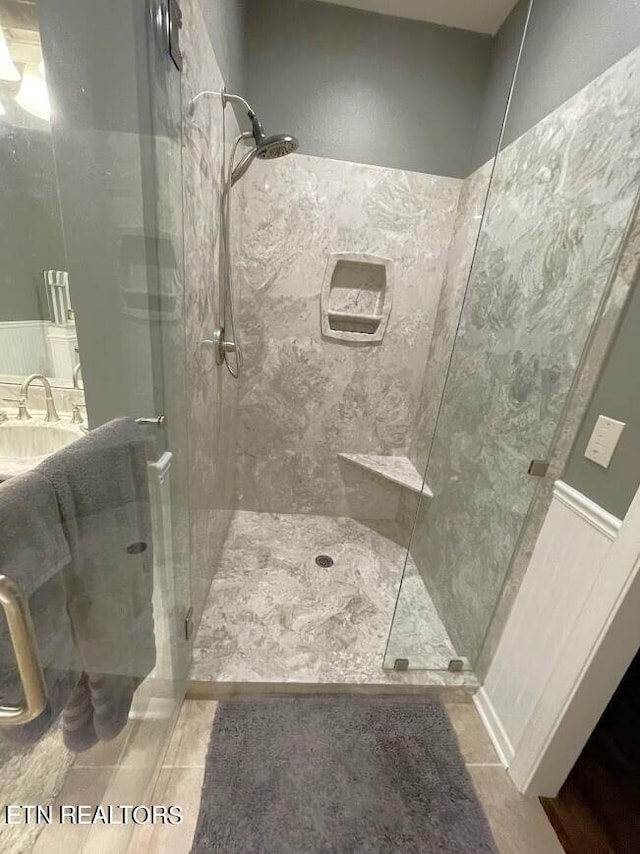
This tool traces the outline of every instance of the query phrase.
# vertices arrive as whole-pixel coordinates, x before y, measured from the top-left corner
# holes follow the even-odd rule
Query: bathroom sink
[[[0,481],[29,470],[49,455],[69,444],[82,436],[83,432],[80,427],[66,422],[57,422],[51,423],[35,420],[23,422],[11,420],[0,423]]]

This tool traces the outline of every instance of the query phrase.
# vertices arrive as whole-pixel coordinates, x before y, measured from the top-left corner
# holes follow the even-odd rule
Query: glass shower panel
[[[424,372],[411,443],[410,456],[422,479],[422,489],[419,496],[405,496],[402,503],[402,516],[406,521],[408,543],[418,542],[415,524],[435,499],[430,482],[424,475],[434,440],[456,341],[456,337],[481,232],[485,224],[486,212],[518,63],[528,24],[531,2],[519,2],[491,41],[490,60],[479,111],[480,117],[471,146],[470,171],[461,182],[456,214],[447,255],[447,261]],[[458,651],[423,570],[421,553],[408,548],[405,557],[403,573],[383,662],[384,668],[403,670],[419,666],[434,669],[469,669],[469,663]]]
[[[17,79],[1,84],[0,98],[42,146],[49,139],[53,194],[64,263],[56,259],[33,223],[32,238],[42,259],[37,288],[47,311],[48,285],[65,284],[70,314],[40,318],[46,331],[59,326],[71,342],[72,372],[47,372],[61,421],[47,426],[35,383],[28,389],[32,420],[22,423],[9,405],[7,419],[0,422],[3,440],[26,428],[59,437],[81,478],[103,465],[102,480],[87,494],[110,505],[94,511],[100,522],[94,530],[96,567],[115,546],[123,546],[98,580],[80,572],[71,584],[66,568],[33,589],[23,585],[35,626],[37,650],[49,697],[46,711],[27,727],[0,728],[0,800],[5,804],[144,804],[184,694],[189,654],[184,623],[190,603],[185,401],[180,73],[168,51],[167,3],[120,0],[106,5],[93,0],[41,0],[36,4],[0,3],[0,23]],[[15,825],[0,825],[2,851],[125,851],[132,825],[26,825],[23,815]],[[110,699],[127,684],[115,731],[104,728],[94,707],[92,718],[98,744],[87,728],[85,743],[74,742],[60,713],[65,680],[84,669],[100,672],[81,682],[91,694],[95,677],[114,687]],[[75,517],[62,515],[61,554],[68,545],[73,566],[88,543],[74,472],[68,468],[69,487],[77,499]],[[89,628],[104,618],[105,635],[89,649],[85,647],[71,591],[94,582]],[[0,644],[3,677],[16,681],[11,636],[0,614]],[[122,595],[134,605],[126,625],[106,615]],[[17,97],[26,79],[37,74],[39,104]],[[116,421],[110,441],[102,426],[122,416],[141,420],[139,427]],[[10,562],[4,548],[0,573],[23,572],[18,560]],[[60,458],[54,455],[43,461],[55,486]],[[19,206],[24,200],[9,196],[3,184],[3,207]],[[3,699],[21,703],[19,680],[15,698],[2,687]],[[110,646],[103,639],[117,628],[119,640]],[[62,673],[54,692],[50,679],[55,671]],[[23,245],[17,242],[6,251],[17,256]],[[42,271],[64,272],[64,276],[42,277]],[[3,485],[4,495],[11,495],[11,481]],[[36,369],[25,366],[17,380]],[[15,153],[26,161],[30,148]],[[130,711],[126,701],[135,686]],[[40,109],[47,98],[50,114]],[[135,493],[124,495],[126,482]],[[150,502],[143,496],[148,482]],[[15,549],[20,560],[26,549]],[[99,654],[102,668],[91,657]]]
[[[434,496],[422,498],[417,514],[384,665],[392,668],[398,659],[413,669],[472,668],[478,658],[535,492],[550,455],[592,326],[606,293],[639,185],[639,155],[634,141],[640,129],[638,95],[639,49],[618,39],[616,50],[594,59],[588,45],[596,30],[587,16],[580,16],[579,28],[569,11],[534,2],[454,343],[424,477]],[[416,605],[418,578],[424,582],[457,655],[448,664],[441,648],[427,646],[420,635],[424,619]],[[568,56],[582,56],[579,69]]]
[[[425,155],[410,162],[396,150],[366,150],[358,126],[347,123],[339,157],[299,155],[252,164],[231,197],[240,204],[241,239],[235,267],[237,329],[245,359],[238,382],[238,513],[233,520],[225,569],[213,582],[207,626],[215,640],[205,637],[202,659],[213,660],[212,645],[227,673],[262,681],[379,682],[385,642],[401,578],[450,349],[470,266],[528,8],[524,2],[505,24],[502,37],[495,39],[383,16],[340,15],[346,31],[332,50],[309,62],[310,79],[319,61],[318,92],[335,92],[334,69],[351,67],[354,55],[368,68],[363,27],[374,37],[388,29],[390,43],[408,51],[415,35],[422,45],[440,44],[449,64],[458,64],[462,86],[449,89],[453,109],[439,126],[443,138],[468,141],[483,116],[482,128],[459,162],[439,162],[430,156],[438,141],[427,134],[423,142]],[[426,643],[447,643],[446,632],[416,569],[411,582],[422,600],[410,626],[423,625]],[[349,87],[355,103],[369,86],[379,90],[378,124],[402,106],[402,97],[380,77],[373,85],[370,76]],[[304,148],[313,138],[312,109],[273,129],[295,133]],[[319,102],[333,123],[346,102],[322,96]],[[258,16],[252,38],[256,58],[264,49],[264,22]],[[293,22],[275,36],[288,46],[301,36]],[[394,140],[398,122],[385,128]],[[471,92],[469,110],[459,108]]]

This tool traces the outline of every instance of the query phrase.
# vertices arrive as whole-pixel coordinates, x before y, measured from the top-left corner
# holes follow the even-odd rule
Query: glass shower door
[[[69,453],[102,435],[101,426],[124,416],[139,421],[136,429],[130,456],[142,464],[150,495],[139,536],[129,517],[131,495],[113,499],[112,539],[126,538],[126,558],[100,579],[104,600],[96,595],[97,615],[103,603],[120,600],[123,567],[135,565],[140,577],[124,576],[134,609],[119,630],[125,660],[102,670],[102,688],[122,676],[137,685],[127,720],[79,746],[63,730],[62,715],[34,733],[0,727],[0,845],[3,851],[125,851],[133,823],[59,824],[59,804],[96,806],[147,804],[154,775],[184,695],[189,657],[185,623],[190,605],[184,352],[180,71],[170,53],[168,3],[119,0],[105,5],[94,0],[41,0],[36,4],[0,3],[0,24],[17,80],[2,82],[0,96],[11,122],[0,157],[21,156],[26,165],[21,185],[3,185],[3,207],[21,210],[20,186],[31,204],[30,242],[5,245],[3,258],[28,252],[42,257],[38,287],[44,270],[65,271],[60,281],[68,282],[69,313],[57,324],[47,314],[35,320],[70,338],[68,372],[45,361],[17,370],[0,367],[2,388],[17,404],[8,406],[2,439],[27,428],[59,437]],[[65,628],[68,593],[56,572],[46,584],[23,592],[33,614],[37,648],[52,711],[60,709],[47,681],[52,667],[70,675],[81,666]],[[19,389],[27,373],[45,373],[61,420],[56,425],[46,424],[35,384],[29,390],[30,422],[17,419]],[[115,461],[95,494],[118,496],[121,459],[115,441]],[[14,672],[14,653],[5,618],[0,615],[2,671]],[[6,814],[6,805],[52,806],[52,824],[19,810]],[[36,80],[42,109],[18,96],[25,79]],[[31,156],[36,144],[48,146],[48,170]],[[36,216],[43,208],[43,193],[51,183],[47,218]],[[97,525],[94,540],[107,543],[106,530]],[[47,627],[56,629],[57,646],[48,645]],[[53,261],[52,220],[60,243]],[[141,656],[144,645],[155,648],[155,658]],[[26,275],[20,282],[27,289],[32,283]],[[46,296],[44,283],[36,301]],[[29,348],[18,346],[22,358]]]
[[[571,31],[566,13],[534,0],[473,262],[459,317],[424,478],[434,496],[420,499],[384,666],[424,669],[475,669],[526,525],[537,489],[550,497],[553,479],[562,476],[561,462],[554,458],[555,441],[563,426],[588,343],[608,297],[640,183],[638,149],[638,49],[622,43],[618,54],[592,64],[588,40],[581,30]],[[420,611],[418,592],[427,589],[444,636],[426,644],[420,632],[427,619]],[[565,52],[557,34],[561,24],[575,43]],[[569,70],[569,52],[584,59]],[[554,92],[547,84],[552,80],[562,84]],[[555,464],[546,476],[548,460]]]

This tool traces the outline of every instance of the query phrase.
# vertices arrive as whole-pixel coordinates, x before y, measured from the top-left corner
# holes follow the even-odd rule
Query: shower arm
[[[202,98],[206,96],[210,96],[221,97],[223,108],[229,103],[236,103],[240,104],[245,108],[250,119],[255,118],[256,114],[252,107],[242,96],[229,93],[228,94],[224,86],[219,91],[213,90],[205,90],[200,92],[194,96],[189,105],[192,112],[196,103]]]
[[[227,92],[224,85],[221,90],[221,95],[223,107],[226,107],[227,103],[237,103],[242,105],[247,111],[249,118],[252,119],[257,115],[248,102],[242,96],[234,94],[228,93]]]

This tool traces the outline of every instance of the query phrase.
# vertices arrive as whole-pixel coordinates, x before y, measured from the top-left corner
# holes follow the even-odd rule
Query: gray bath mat
[[[404,698],[324,697],[320,696],[220,702],[217,710],[206,766],[199,817],[192,853],[249,854],[381,854],[389,852],[465,854],[497,851],[486,819],[478,802],[445,710],[435,701]]]

